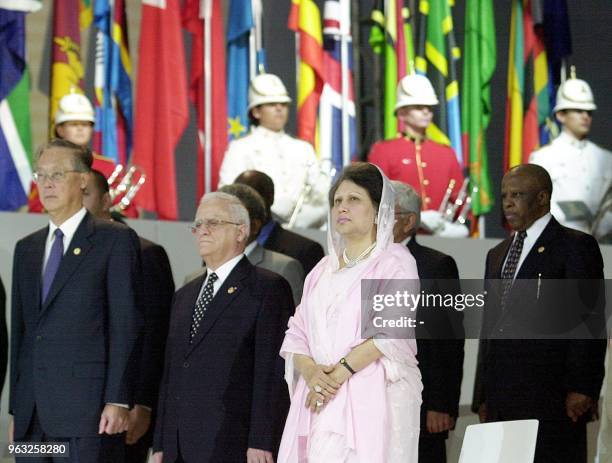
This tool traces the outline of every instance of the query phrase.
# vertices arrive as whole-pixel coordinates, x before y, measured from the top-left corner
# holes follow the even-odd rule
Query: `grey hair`
[[[213,192],[207,193],[200,199],[200,205],[214,200],[227,202],[227,209],[230,216],[230,220],[237,222],[237,223],[246,225],[247,229],[247,236],[250,236],[250,222],[248,212],[240,200],[235,196],[222,192]]]
[[[391,182],[396,194],[396,212],[401,213],[414,213],[416,216],[415,230],[419,228],[421,221],[421,212],[422,202],[420,196],[413,187],[405,183],[395,180],[391,181]]]

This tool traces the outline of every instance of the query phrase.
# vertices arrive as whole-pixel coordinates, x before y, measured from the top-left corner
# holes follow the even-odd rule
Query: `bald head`
[[[268,215],[268,221],[270,218],[270,211],[271,207],[274,202],[274,184],[271,178],[265,173],[255,170],[247,170],[242,173],[235,179],[234,183],[237,183],[247,185],[251,187],[259,193],[264,201]]]

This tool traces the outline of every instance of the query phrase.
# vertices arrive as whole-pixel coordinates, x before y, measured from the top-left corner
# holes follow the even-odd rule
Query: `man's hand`
[[[575,392],[568,392],[565,403],[567,416],[574,422],[577,422],[580,417],[589,410],[591,410],[593,406],[593,400],[589,397],[583,394]]]
[[[479,420],[482,424],[483,423],[487,421],[487,410],[486,403],[482,402],[484,403],[481,403],[478,410]]]
[[[426,417],[426,425],[428,433],[438,433],[452,429],[454,425],[454,420],[449,414],[435,411],[428,410]]]
[[[14,441],[14,418],[11,414],[9,417],[8,430],[8,443],[13,445]]]
[[[126,408],[115,405],[106,404],[101,415],[99,426],[99,434],[105,433],[111,435],[127,431],[129,410]]]
[[[247,463],[274,463],[273,456],[271,452],[258,449],[248,448],[247,453]]]
[[[151,422],[151,411],[147,408],[136,404],[133,409],[129,411],[128,422],[128,431],[126,435],[126,443],[133,446],[149,429]]]
[[[159,451],[161,452],[156,452],[152,454],[152,459],[153,463],[162,463],[163,461],[163,452]]]

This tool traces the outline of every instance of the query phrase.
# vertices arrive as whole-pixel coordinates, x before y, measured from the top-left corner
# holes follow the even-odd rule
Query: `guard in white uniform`
[[[563,126],[562,133],[549,144],[531,154],[529,162],[540,165],[548,171],[553,182],[551,212],[563,225],[593,234],[600,239],[612,231],[612,214],[608,213],[604,215],[596,230],[592,230],[593,223],[588,220],[570,220],[558,204],[565,201],[584,202],[594,219],[597,215],[605,195],[612,185],[612,152],[598,146],[587,139],[592,124],[592,113],[596,108],[590,86],[583,80],[572,77],[561,84],[557,94],[557,102],[554,110],[556,117]]]
[[[287,135],[284,131],[288,118],[289,104],[291,100],[283,83],[275,74],[260,74],[251,81],[249,89],[249,114],[253,127],[249,135],[231,142],[225,155],[220,171],[219,186],[233,183],[237,176],[247,170],[257,170],[265,173],[273,179],[275,190],[275,200],[271,208],[272,212],[281,223],[288,224],[294,216],[291,225],[299,228],[320,227],[325,221],[327,214],[327,194],[330,184],[329,171],[320,167],[313,148],[310,144]]]

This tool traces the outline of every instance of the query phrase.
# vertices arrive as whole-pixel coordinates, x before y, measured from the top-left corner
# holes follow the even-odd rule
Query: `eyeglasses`
[[[33,174],[33,179],[36,184],[41,184],[48,180],[53,183],[59,183],[65,181],[67,173],[75,172],[73,173],[80,172],[76,170],[65,170],[63,171],[56,171],[51,173],[35,172]]]
[[[209,230],[214,231],[223,225],[242,225],[238,223],[225,220],[219,219],[207,219],[203,220],[197,220],[192,224],[189,227],[192,233],[196,233],[203,230],[204,228]]]

